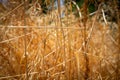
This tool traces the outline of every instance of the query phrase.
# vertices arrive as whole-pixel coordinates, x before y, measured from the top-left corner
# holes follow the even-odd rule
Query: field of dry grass
[[[120,71],[119,52],[119,48],[120,48],[118,44],[119,38],[119,28],[117,24],[116,23],[108,22],[108,24],[106,24],[98,19],[99,13],[98,14],[94,14],[92,17],[88,18],[87,22],[85,23],[81,21],[71,12],[71,13],[60,20],[57,16],[57,11],[46,15],[42,14],[43,15],[35,15],[34,8],[29,11],[28,10],[29,15],[25,16],[24,15],[22,7],[20,10],[16,10],[9,14],[4,18],[0,19],[4,24],[0,26],[0,80],[119,80]],[[20,12],[21,9],[21,14]]]

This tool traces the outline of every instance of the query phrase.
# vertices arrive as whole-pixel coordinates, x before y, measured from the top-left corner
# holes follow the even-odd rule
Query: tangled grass
[[[118,42],[119,36],[118,31],[119,27],[116,23],[108,22],[108,24],[103,23],[105,22],[100,22],[97,18],[98,14],[96,14],[87,20],[86,24],[84,26],[84,22],[80,22],[79,18],[75,18],[77,17],[71,13],[60,20],[57,16],[57,11],[46,15],[42,15],[38,16],[35,15],[30,15],[33,13],[34,14],[34,9],[33,9],[28,13],[32,12],[29,16],[24,16],[22,12],[23,7],[21,10],[21,14],[19,14],[19,10],[13,11],[12,16],[8,15],[4,21],[5,25],[1,25],[0,30],[1,30],[0,35],[0,80],[77,80],[81,79],[82,80],[86,80],[86,78],[92,80],[119,80],[120,70],[119,65],[120,67],[119,60],[119,47]],[[24,25],[24,21],[25,23],[27,25]],[[110,27],[111,25],[112,29]]]

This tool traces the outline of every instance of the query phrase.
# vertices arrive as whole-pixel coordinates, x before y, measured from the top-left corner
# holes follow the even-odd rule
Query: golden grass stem
[[[16,40],[25,36],[26,35],[23,35],[19,36],[9,39],[1,41],[0,44],[9,42],[10,41]],[[26,36],[29,35],[33,34],[31,33],[27,33]]]

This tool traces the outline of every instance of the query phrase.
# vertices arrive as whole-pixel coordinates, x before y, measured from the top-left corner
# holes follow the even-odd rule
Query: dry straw
[[[116,80],[116,78],[119,73],[117,73],[118,64],[117,59],[119,51],[118,38],[118,31],[117,27],[114,27],[114,26],[118,26],[115,22],[113,26],[112,26],[115,31],[111,30],[110,27],[112,22],[108,22],[104,13],[104,10],[99,10],[88,15],[86,16],[91,16],[86,22],[86,29],[84,27],[82,20],[83,19],[82,13],[75,2],[72,3],[76,6],[78,11],[79,17],[79,18],[75,16],[71,9],[69,10],[70,4],[65,9],[65,17],[60,19],[58,16],[60,13],[60,9],[59,11],[55,10],[53,10],[54,13],[50,12],[49,14],[44,15],[40,15],[26,16],[26,18],[23,17],[24,15],[19,16],[20,11],[22,15],[23,13],[23,4],[21,4],[17,7],[4,16],[2,17],[6,17],[6,22],[5,20],[6,25],[0,25],[0,31],[1,29],[0,36],[0,80],[26,80],[24,79],[33,80],[85,80],[86,74],[87,74],[87,78],[93,80]],[[98,18],[101,14],[102,11],[102,16],[104,20],[103,22],[98,20]],[[8,15],[16,12],[15,16],[17,18],[11,19],[13,18]],[[32,8],[29,12],[31,13],[38,12],[36,11],[32,12]],[[26,20],[26,25],[23,24],[24,20],[25,18]],[[35,4],[31,7],[36,8]],[[90,73],[86,73],[89,68],[89,72]],[[70,10],[72,12],[66,12]],[[83,33],[84,30],[86,30],[84,34]],[[86,49],[84,49],[84,48],[86,44]],[[85,56],[88,60],[86,61]],[[86,62],[87,64],[88,62],[87,67],[86,66]],[[27,58],[27,62],[26,64],[26,60]],[[19,9],[19,14],[18,12]],[[25,28],[25,33],[24,31]],[[86,34],[86,39],[85,37]]]

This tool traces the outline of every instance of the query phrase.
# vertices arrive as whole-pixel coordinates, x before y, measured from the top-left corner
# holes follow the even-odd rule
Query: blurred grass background
[[[61,8],[60,5],[60,1],[58,0],[58,9],[53,9],[49,10],[50,5],[52,8],[54,5],[54,1],[50,0],[29,0],[25,3],[20,0],[11,0],[9,5],[10,9],[6,10],[1,2],[0,11],[1,9],[0,18],[0,80],[119,80],[120,70],[120,56],[119,52],[120,48],[119,43],[120,43],[119,39],[119,33],[120,29],[119,22],[120,21],[119,16],[119,11],[118,7],[118,2],[109,0],[107,1],[102,0],[98,1],[94,0],[79,0],[73,1],[65,0],[65,6]],[[61,18],[60,15],[63,10],[65,16]],[[103,8],[103,13],[102,11]]]

